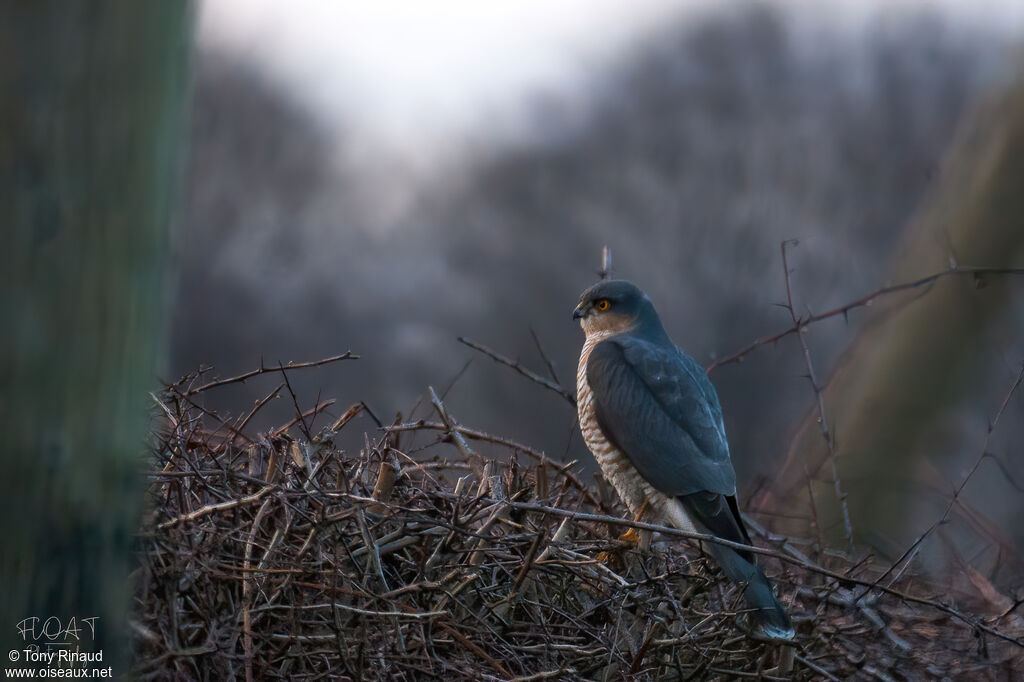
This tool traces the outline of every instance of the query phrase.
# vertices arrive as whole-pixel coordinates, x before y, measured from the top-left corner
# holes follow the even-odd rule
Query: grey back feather
[[[593,392],[598,422],[603,432],[630,460],[644,478],[662,493],[675,496],[705,491],[726,495],[736,494],[735,474],[731,464],[718,397],[703,369],[681,350],[659,338],[652,342],[634,334],[622,334],[603,341],[595,346],[587,361],[587,379]]]

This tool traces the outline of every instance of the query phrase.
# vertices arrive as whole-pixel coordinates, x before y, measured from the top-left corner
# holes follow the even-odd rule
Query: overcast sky
[[[200,40],[254,60],[329,126],[344,120],[351,138],[404,155],[432,154],[475,127],[515,131],[526,94],[547,91],[569,100],[604,63],[644,37],[654,26],[714,4],[707,0],[458,0],[353,2],[341,0],[206,0],[200,8]],[[1024,2],[1003,0],[845,0],[817,1],[787,0],[783,3],[805,14],[811,11],[835,24],[856,27],[882,6],[889,12],[921,5],[940,6],[958,21],[997,22],[1016,29],[1024,24]]]

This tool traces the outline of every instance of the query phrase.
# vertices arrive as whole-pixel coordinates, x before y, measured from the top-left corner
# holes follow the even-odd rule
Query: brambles
[[[931,590],[907,572],[895,585],[852,604],[883,568],[842,554],[820,553],[817,564],[803,556],[811,544],[778,537],[765,538],[762,563],[792,611],[799,633],[791,674],[777,668],[785,649],[749,640],[737,626],[738,595],[679,533],[666,528],[650,552],[642,555],[614,539],[629,522],[622,511],[585,486],[571,469],[528,447],[458,425],[439,397],[432,402],[437,419],[369,429],[356,453],[339,445],[359,432],[358,405],[317,431],[308,412],[291,429],[252,434],[204,410],[183,381],[163,394],[150,493],[152,507],[142,533],[134,623],[137,678],[294,678],[327,676],[356,679],[655,679],[757,676],[808,679],[915,671],[915,676],[1021,672],[1021,646],[1005,640],[1024,633],[1014,615],[984,620],[931,600]],[[595,560],[600,551],[612,549],[623,561],[613,567]],[[506,451],[503,457],[481,455],[474,444]],[[299,424],[304,422],[314,435],[306,439]],[[445,452],[426,456],[433,446]]]

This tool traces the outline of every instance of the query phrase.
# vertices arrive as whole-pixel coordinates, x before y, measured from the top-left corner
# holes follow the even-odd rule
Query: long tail
[[[795,633],[788,613],[775,595],[771,583],[758,566],[742,557],[737,550],[713,543],[706,543],[707,548],[727,576],[742,587],[744,597],[750,609],[750,619],[756,631],[767,638],[786,640],[792,639]]]
[[[787,611],[774,594],[772,584],[756,564],[753,553],[728,547],[714,543],[705,543],[707,549],[726,575],[741,587],[750,612],[750,618],[757,634],[773,640],[791,640],[795,633]],[[739,516],[735,498],[708,492],[702,492],[678,497],[691,518],[720,538],[748,545],[752,544]]]

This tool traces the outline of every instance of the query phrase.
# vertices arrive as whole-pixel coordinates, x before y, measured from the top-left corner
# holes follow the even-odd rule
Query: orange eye
[[[610,303],[608,299],[601,299],[596,302],[595,307],[600,311],[605,311],[609,309]]]

